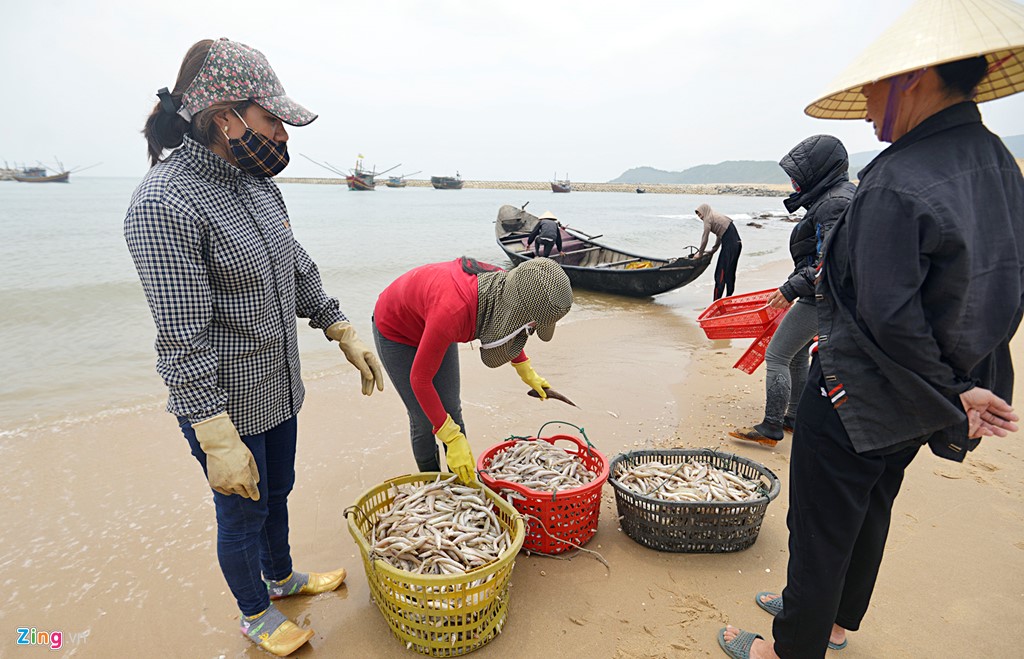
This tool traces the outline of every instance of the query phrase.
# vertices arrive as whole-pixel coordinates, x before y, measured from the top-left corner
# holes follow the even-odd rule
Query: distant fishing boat
[[[59,160],[56,160],[58,167],[52,168],[55,174],[47,174],[50,169],[41,163],[37,166],[27,167],[22,166],[20,169],[8,170],[10,178],[16,181],[29,183],[68,182],[72,170],[67,170]],[[81,171],[81,168],[73,171]],[[96,166],[91,164],[90,168]]]
[[[420,173],[419,171],[409,174],[404,174],[397,176],[391,176],[385,181],[385,185],[390,188],[403,188],[407,186],[406,177]]]
[[[557,179],[557,171],[554,178],[550,183],[552,192],[559,193],[567,193],[571,192],[571,183],[567,174],[566,178],[561,180]]]
[[[431,176],[431,185],[436,189],[461,189],[463,186],[463,181],[458,171],[455,177],[441,176]]]
[[[636,189],[636,193],[638,194],[642,194],[646,193],[646,191],[642,186],[638,186]]]
[[[0,167],[0,181],[8,180],[9,181],[14,181],[14,175],[19,174],[20,170],[14,168],[10,168],[5,160],[3,167]]]
[[[397,168],[400,164],[390,168],[381,172],[375,172],[375,166],[370,170],[365,170],[362,165],[363,157],[360,153],[357,159],[355,167],[350,172],[346,179],[349,190],[360,191],[375,190],[375,177]]]
[[[374,167],[367,171],[363,166],[364,155],[358,154],[354,169],[349,169],[347,174],[343,171],[326,162],[321,163],[303,154],[302,155],[308,160],[327,170],[344,177],[349,190],[354,191],[371,191],[375,189],[376,181],[376,177],[399,167],[401,163],[378,173]]]

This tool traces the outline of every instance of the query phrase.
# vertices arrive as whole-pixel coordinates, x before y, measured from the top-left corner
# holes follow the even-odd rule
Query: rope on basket
[[[535,520],[539,524],[540,528],[547,536],[553,540],[567,544],[575,548],[579,551],[594,555],[596,559],[604,564],[610,575],[610,565],[606,559],[597,551],[587,549],[577,544],[567,540],[553,536],[546,530],[543,520],[535,516],[528,513],[521,515],[527,519]],[[540,556],[562,560],[571,560],[572,557],[567,557],[545,554],[538,552],[530,552],[531,555],[535,553]]]

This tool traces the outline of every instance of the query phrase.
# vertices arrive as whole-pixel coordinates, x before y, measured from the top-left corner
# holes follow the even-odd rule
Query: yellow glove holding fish
[[[550,388],[550,384],[543,378],[538,375],[531,365],[529,358],[524,361],[519,363],[512,362],[513,367],[515,368],[523,382],[530,386],[537,393],[541,399],[547,399],[547,394],[544,388]]]
[[[331,340],[337,341],[347,360],[360,371],[363,395],[368,396],[372,395],[375,384],[379,391],[384,391],[384,383],[381,366],[377,357],[368,346],[359,339],[353,326],[348,321],[342,321],[333,324],[324,331]]]
[[[211,488],[222,494],[229,495],[234,494],[257,501],[261,498],[257,485],[260,479],[258,469],[251,452],[241,439],[228,414],[224,412],[211,418],[192,424],[192,428],[200,445],[206,456],[207,477]]]
[[[446,415],[446,420],[436,432],[435,436],[447,445],[446,459],[449,469],[456,474],[459,480],[466,485],[471,485],[477,482],[475,474],[475,462],[467,439],[450,415]]]

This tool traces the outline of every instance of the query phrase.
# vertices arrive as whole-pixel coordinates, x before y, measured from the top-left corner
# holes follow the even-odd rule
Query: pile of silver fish
[[[553,492],[577,488],[592,482],[597,478],[597,474],[587,468],[579,457],[545,441],[528,441],[520,440],[494,457],[484,472],[492,478],[518,484],[536,491]]]
[[[664,464],[657,460],[628,467],[622,465],[616,469],[615,480],[631,491],[660,500],[679,502],[745,502],[755,500],[763,496],[763,492],[759,490],[759,483],[742,477],[732,471],[716,467],[707,462],[692,458],[677,464]]]
[[[512,544],[508,531],[501,525],[482,489],[459,484],[454,476],[440,477],[436,480],[425,484],[397,485],[392,507],[378,518],[373,530],[371,557],[382,560],[399,569],[418,574],[461,574],[496,561]]]

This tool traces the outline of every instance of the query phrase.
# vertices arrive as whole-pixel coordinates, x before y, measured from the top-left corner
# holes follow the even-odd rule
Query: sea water
[[[31,184],[0,182],[0,410],[0,439],[21,436],[29,429],[63,420],[106,414],[153,403],[167,394],[155,370],[154,325],[123,237],[123,218],[137,179],[73,177],[69,184]],[[508,267],[509,263],[495,241],[494,222],[501,204],[524,205],[536,215],[551,209],[563,223],[600,237],[600,242],[631,252],[662,258],[688,255],[686,247],[700,243],[702,225],[693,210],[703,202],[734,219],[743,241],[736,292],[744,292],[744,272],[786,257],[791,223],[784,221],[782,198],[586,192],[515,191],[480,189],[446,190],[412,187],[353,193],[340,185],[282,184],[281,189],[289,209],[294,235],[317,263],[328,295],[336,297],[364,340],[370,343],[370,315],[379,292],[398,276],[414,266],[466,256]],[[576,290],[576,303],[566,323],[623,312],[637,305],[659,304],[692,319],[697,307],[711,302],[713,267],[685,288],[642,301]],[[323,334],[298,321],[304,374],[310,376],[338,365],[337,353],[323,350]]]

